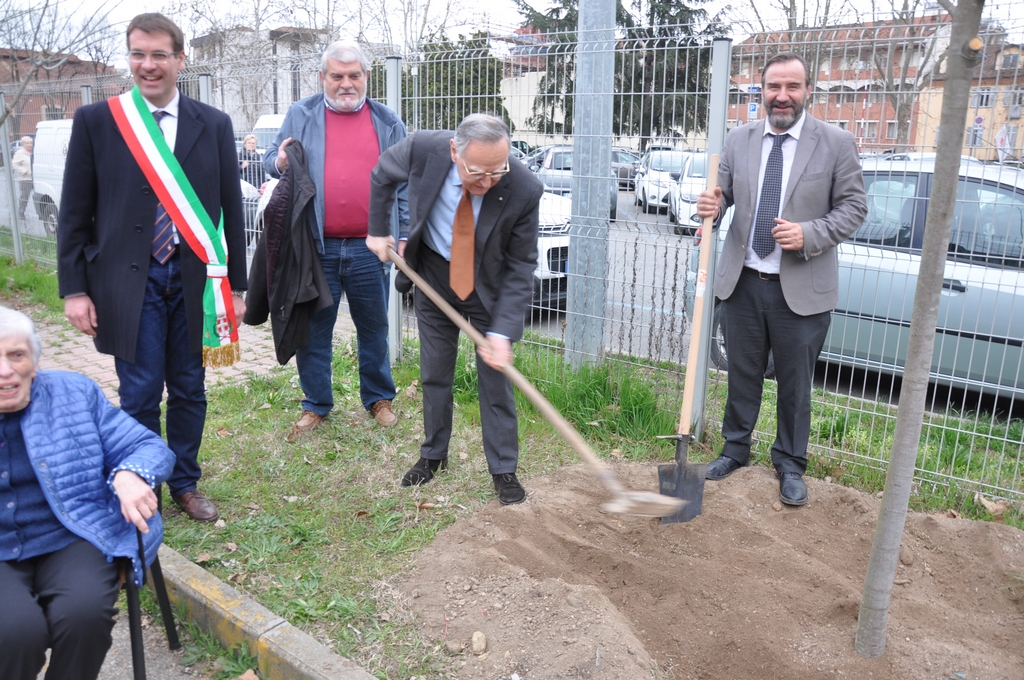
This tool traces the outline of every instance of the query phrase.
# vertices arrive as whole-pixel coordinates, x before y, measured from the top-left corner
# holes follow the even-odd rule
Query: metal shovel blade
[[[682,499],[685,503],[676,514],[662,516],[662,523],[667,524],[690,521],[701,513],[704,489],[706,464],[688,463],[686,451],[687,442],[682,440],[677,443],[677,462],[658,466],[659,490],[660,494]]]

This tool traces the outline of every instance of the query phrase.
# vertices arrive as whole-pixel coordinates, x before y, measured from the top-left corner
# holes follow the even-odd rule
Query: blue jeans
[[[305,396],[301,408],[325,417],[333,408],[332,379],[333,334],[341,297],[345,293],[357,334],[361,402],[367,411],[377,401],[394,399],[396,392],[389,363],[388,319],[389,267],[367,248],[363,238],[325,238],[321,262],[334,302],[331,307],[323,309],[310,321],[310,343],[296,352],[296,360],[301,386]]]
[[[206,417],[205,369],[202,364],[202,353],[190,353],[181,278],[180,261],[176,255],[163,266],[151,259],[141,317],[134,364],[115,358],[115,366],[119,381],[118,392],[122,409],[156,434],[161,434],[160,408],[165,386],[168,394],[166,413],[166,442],[176,457],[174,469],[167,483],[172,496],[195,490],[201,474],[198,458]]]

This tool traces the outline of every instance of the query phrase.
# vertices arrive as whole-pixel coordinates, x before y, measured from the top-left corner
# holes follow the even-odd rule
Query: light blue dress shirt
[[[456,164],[453,162],[440,192],[427,218],[426,242],[429,247],[450,262],[453,225],[457,207],[462,197],[463,187]],[[482,195],[478,196],[470,194],[474,217],[474,228],[479,216],[483,199]]]

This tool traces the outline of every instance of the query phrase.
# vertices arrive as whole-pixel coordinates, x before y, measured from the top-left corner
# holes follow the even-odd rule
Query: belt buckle
[[[757,270],[756,271],[759,279],[763,281],[772,281],[771,274]]]

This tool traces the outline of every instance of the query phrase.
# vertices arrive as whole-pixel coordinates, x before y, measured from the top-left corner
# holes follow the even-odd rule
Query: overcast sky
[[[473,0],[464,0],[465,5],[474,8],[464,19],[468,24],[489,21],[493,27],[506,27],[510,29],[522,22],[512,0],[486,0],[487,13],[477,8],[484,4]],[[116,0],[60,0],[66,7],[77,6],[80,12],[93,14],[106,8],[112,23],[122,29],[139,10],[139,3],[132,0],[121,0],[118,5]],[[1024,0],[989,0],[986,4],[985,15],[999,19],[1009,28],[1013,29],[1011,40],[1024,42]],[[778,0],[710,0],[703,6],[712,14],[723,6],[730,5],[735,8],[743,7],[752,2],[757,2],[762,18],[781,17],[781,13],[774,7]],[[872,0],[846,0],[850,5],[865,14],[869,13],[872,6]],[[216,6],[228,8],[240,6],[238,0],[208,0]],[[540,10],[548,6],[547,0],[531,0],[533,6]],[[880,10],[890,5],[891,0],[875,0],[875,4]],[[151,5],[155,8],[169,0],[158,0]],[[836,0],[832,0],[832,5],[836,6]],[[357,3],[361,0],[350,0]]]

